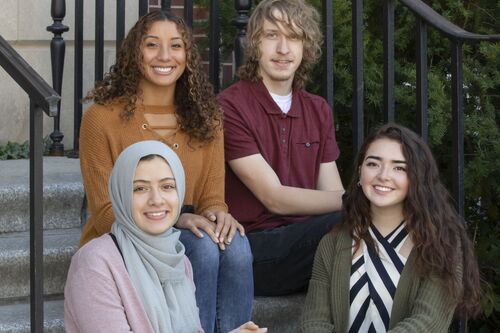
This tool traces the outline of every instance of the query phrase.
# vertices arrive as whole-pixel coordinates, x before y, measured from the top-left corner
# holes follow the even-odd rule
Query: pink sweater
[[[122,258],[115,244],[109,235],[106,234],[91,241],[83,247],[73,256],[68,274],[65,290],[64,316],[66,333],[76,332],[127,332],[154,333],[141,301],[130,279]],[[193,281],[192,267],[187,257],[185,257],[186,275]],[[201,327],[198,333],[204,332]],[[195,287],[193,282],[193,293]]]

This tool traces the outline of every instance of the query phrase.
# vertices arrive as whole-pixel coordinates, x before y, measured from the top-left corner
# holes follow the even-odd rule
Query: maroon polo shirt
[[[337,145],[333,128],[333,116],[330,108],[324,98],[299,90],[293,92],[291,108],[288,114],[283,113],[271,97],[261,80],[257,82],[240,81],[232,85],[218,95],[218,100],[224,112],[224,134],[225,160],[229,161],[258,153],[262,155],[278,176],[282,185],[311,189],[316,189],[320,163],[335,161],[340,153]],[[245,227],[246,231],[270,229],[304,220],[308,216],[284,216],[271,213],[264,206],[227,166],[226,170],[225,197],[231,214]]]

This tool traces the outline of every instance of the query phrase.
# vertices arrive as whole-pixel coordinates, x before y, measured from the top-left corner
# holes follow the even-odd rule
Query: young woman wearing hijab
[[[186,247],[186,254],[192,263],[197,299],[202,325],[206,332],[224,332],[250,319],[253,297],[252,257],[248,241],[244,234],[244,229],[228,212],[224,199],[224,169],[222,115],[200,64],[200,59],[190,31],[183,20],[166,11],[156,10],[142,17],[129,31],[117,56],[117,60],[103,80],[89,93],[87,99],[95,101],[84,114],[80,134],[80,159],[83,181],[88,201],[90,216],[83,228],[81,245],[94,238],[109,232],[115,218],[111,206],[106,187],[112,167],[121,151],[135,142],[146,140],[157,140],[165,143],[174,150],[182,162],[187,174],[184,204],[191,210],[183,210],[176,224],[181,231],[180,239]]]
[[[185,249],[179,238],[180,232],[173,227],[179,217],[185,192],[184,171],[178,157],[169,147],[158,141],[143,141],[130,146],[123,151],[116,161],[110,177],[109,192],[115,219],[110,234],[106,234],[89,242],[76,253],[72,260],[65,289],[65,327],[67,332],[152,332],[187,333],[202,332],[194,294],[191,265],[184,254]],[[232,332],[266,332],[249,322]]]
[[[478,266],[462,220],[453,207],[446,190],[440,181],[437,166],[430,150],[423,140],[407,128],[394,124],[386,124],[366,139],[359,152],[354,166],[357,171],[353,178],[344,204],[345,216],[344,223],[324,237],[318,248],[300,327],[300,332],[328,333],[361,332],[442,333],[447,332],[454,313],[461,315],[474,315],[478,313],[480,292]]]

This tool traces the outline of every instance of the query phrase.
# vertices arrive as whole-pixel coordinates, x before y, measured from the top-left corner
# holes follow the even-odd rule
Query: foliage
[[[0,146],[0,160],[17,159],[25,159],[29,158],[29,142],[27,141],[21,144],[9,141],[6,145],[2,146]]]
[[[499,216],[500,188],[500,43],[465,43],[463,54],[465,125],[465,168],[466,218],[469,222],[469,228],[476,244],[476,249],[484,281],[483,317],[470,323],[472,332],[494,332],[500,325],[500,274],[497,262],[500,257],[500,220]],[[438,161],[444,182],[451,188],[452,145],[451,140],[451,54],[450,50],[451,42],[432,27],[428,27],[428,49],[429,143]],[[351,13],[351,1],[337,0],[333,2],[334,42],[334,107],[338,141],[342,151],[339,168],[345,184],[350,177],[353,155],[352,140],[352,118]],[[396,121],[416,130],[416,111],[415,18],[411,12],[396,0],[395,17],[395,75]],[[383,121],[383,58],[382,29],[383,1],[364,0],[364,115],[365,133]],[[426,0],[431,7],[450,21],[468,31],[485,34],[500,34],[500,0]],[[230,49],[235,35],[231,21],[236,15],[232,1],[222,1],[221,17],[223,50]],[[321,74],[323,70],[321,62],[313,72],[309,91],[321,94]],[[321,10],[322,0],[309,0]]]
[[[21,159],[29,159],[29,153],[30,149],[29,145],[29,141],[25,141],[24,143],[17,143],[8,141],[6,145],[0,146],[0,160]],[[43,140],[44,151],[44,155],[48,155],[48,151],[52,143],[52,142],[49,136],[46,136]]]

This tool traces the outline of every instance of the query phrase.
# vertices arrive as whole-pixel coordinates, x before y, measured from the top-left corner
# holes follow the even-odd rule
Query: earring
[[[357,183],[358,188],[359,187],[361,187],[361,184],[359,180]]]

